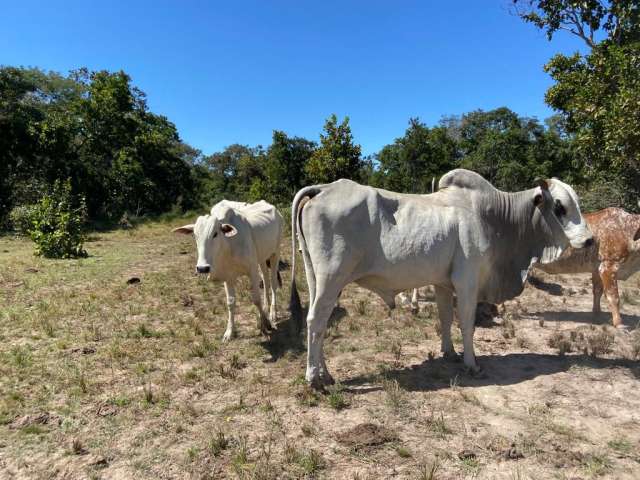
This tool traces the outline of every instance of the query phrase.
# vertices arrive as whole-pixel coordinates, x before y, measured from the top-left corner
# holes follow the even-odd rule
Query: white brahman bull
[[[478,301],[501,303],[520,294],[531,266],[536,262],[547,263],[557,258],[570,245],[578,249],[592,243],[592,235],[581,214],[577,196],[570,186],[556,179],[541,180],[536,188],[514,193],[501,192],[475,172],[459,169],[450,172],[441,178],[438,192],[427,195],[402,194],[360,185],[348,180],[303,188],[295,197],[292,208],[292,237],[294,254],[296,235],[298,231],[310,297],[307,319],[308,334],[307,381],[316,388],[333,382],[325,364],[323,342],[328,319],[339,293],[347,284],[354,282],[378,294],[391,309],[395,306],[394,298],[401,291],[426,285],[434,285],[442,329],[441,348],[446,357],[456,357],[450,333],[453,314],[453,293],[457,295],[457,309],[463,340],[465,365],[473,372],[478,372],[473,345],[475,311]],[[295,261],[292,267],[291,311],[293,319],[301,324],[301,306],[295,282]],[[563,205],[562,214],[558,214],[557,204]]]
[[[249,276],[251,285],[251,297],[260,314],[258,327],[264,335],[273,329],[271,322],[277,321],[276,300],[276,290],[278,283],[279,252],[283,229],[283,218],[274,206],[264,201],[260,201],[252,204],[222,200],[211,209],[211,214],[198,217],[196,223],[177,228],[172,231],[187,234],[194,233],[198,256],[196,272],[200,274],[208,274],[210,279],[224,281],[228,308],[228,324],[222,340],[227,341],[236,335],[234,316],[236,299],[235,284],[237,278],[244,275]],[[271,290],[271,305],[268,319],[263,308],[263,302],[260,292],[260,274],[261,270],[264,283],[264,304],[268,304],[268,291]]]

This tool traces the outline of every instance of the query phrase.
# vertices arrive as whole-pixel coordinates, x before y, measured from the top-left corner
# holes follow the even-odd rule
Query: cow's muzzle
[[[210,273],[210,266],[206,265],[208,266],[197,266],[196,269],[197,273],[202,274],[206,274]]]

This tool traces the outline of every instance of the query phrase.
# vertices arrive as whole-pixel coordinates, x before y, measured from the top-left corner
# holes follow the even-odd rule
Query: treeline
[[[609,192],[588,195],[595,177],[586,162],[580,161],[575,136],[568,133],[562,116],[551,117],[543,124],[533,118],[522,117],[507,108],[474,112],[443,118],[436,126],[429,126],[417,119],[410,119],[405,133],[374,155],[364,157],[352,134],[348,117],[341,121],[334,115],[327,119],[318,141],[292,136],[276,129],[269,147],[232,145],[207,157],[181,140],[175,126],[166,118],[149,111],[144,93],[135,87],[125,72],[89,72],[83,68],[66,76],[36,69],[5,67],[0,69],[0,222],[8,228],[11,209],[33,203],[50,190],[56,179],[70,180],[74,195],[85,198],[89,219],[116,222],[126,213],[130,216],[153,215],[172,210],[204,209],[222,198],[251,201],[266,199],[281,206],[289,204],[295,192],[303,186],[346,178],[397,191],[423,193],[431,191],[433,179],[454,168],[463,167],[478,171],[500,189],[515,190],[532,187],[535,177],[557,176],[578,186],[586,196],[587,206],[591,208],[613,204],[624,204],[629,185],[614,183]],[[635,202],[624,205],[633,209]]]

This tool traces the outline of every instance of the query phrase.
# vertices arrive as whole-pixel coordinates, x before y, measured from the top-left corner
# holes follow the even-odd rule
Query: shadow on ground
[[[600,325],[607,324],[611,324],[611,314],[607,312],[603,312],[596,314],[590,311],[586,312],[548,311],[542,312],[532,313],[532,315],[542,319],[546,322],[571,322]],[[632,330],[637,328],[640,322],[640,316],[633,315],[621,314],[623,324]]]
[[[531,285],[537,289],[542,290],[552,295],[557,296],[561,296],[564,294],[564,290],[562,286],[558,284],[554,283],[546,282],[537,277],[532,275],[528,277],[528,281]]]
[[[433,391],[450,388],[453,383],[460,386],[469,387],[512,385],[533,379],[539,376],[550,375],[566,371],[575,366],[596,369],[605,369],[626,368],[635,378],[640,378],[640,363],[632,360],[595,358],[585,355],[569,355],[563,356],[547,354],[523,353],[502,355],[485,355],[476,357],[484,373],[478,377],[466,374],[463,365],[439,358],[428,360],[420,364],[398,369],[392,369],[385,372],[383,377],[396,381],[406,391]],[[376,374],[356,377],[342,382],[354,393],[363,393],[381,389],[381,376]]]

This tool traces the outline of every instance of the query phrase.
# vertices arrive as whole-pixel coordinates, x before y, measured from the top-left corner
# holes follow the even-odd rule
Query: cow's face
[[[542,207],[545,212],[545,217],[554,230],[553,226],[559,226],[562,232],[570,244],[573,248],[582,248],[590,246],[593,242],[593,236],[584,218],[581,213],[577,195],[571,186],[557,179],[554,178],[549,180],[543,180],[539,181],[539,193],[536,193],[535,203]]]
[[[173,230],[175,232],[188,234],[193,233],[196,243],[198,257],[196,267],[196,272],[200,274],[209,274],[216,278],[216,268],[219,267],[219,260],[227,255],[229,246],[228,241],[237,234],[237,229],[230,224],[224,223],[214,216],[208,215],[198,217],[196,224],[186,225]]]

